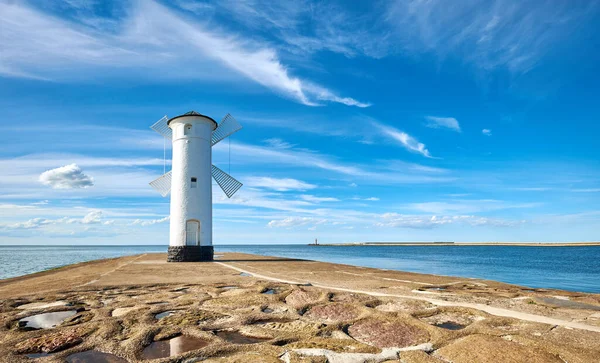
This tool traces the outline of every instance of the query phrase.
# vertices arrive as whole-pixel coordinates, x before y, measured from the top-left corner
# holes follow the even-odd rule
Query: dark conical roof
[[[172,121],[175,119],[188,116],[198,116],[206,118],[210,120],[215,124],[215,129],[218,125],[217,122],[212,118],[208,116],[201,114],[193,110],[178,116],[176,116],[172,118],[167,121],[167,125]]]

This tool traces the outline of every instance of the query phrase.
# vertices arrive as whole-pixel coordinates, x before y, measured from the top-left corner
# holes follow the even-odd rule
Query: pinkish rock
[[[398,320],[387,321],[375,319],[365,319],[356,323],[349,327],[348,331],[351,337],[361,342],[381,348],[399,347],[398,348],[416,345],[424,343],[429,340],[429,336],[428,332],[412,324]]]

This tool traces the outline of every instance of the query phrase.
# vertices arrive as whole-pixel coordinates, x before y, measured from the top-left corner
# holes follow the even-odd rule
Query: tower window
[[[192,125],[190,124],[186,124],[184,127],[184,135],[191,135]]]
[[[196,188],[197,186],[197,179],[196,177],[192,177],[191,180],[191,188]]]

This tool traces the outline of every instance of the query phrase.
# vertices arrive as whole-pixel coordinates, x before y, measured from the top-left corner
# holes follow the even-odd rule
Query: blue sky
[[[245,128],[214,148],[213,162],[245,184],[231,200],[214,184],[214,244],[297,243],[371,241],[591,241],[600,238],[599,48],[600,3],[592,1],[439,1],[314,2],[299,0],[278,2],[251,0],[209,2],[191,1],[117,1],[67,0],[61,1],[0,1],[0,146],[0,244],[167,244],[169,200],[155,193],[147,184],[163,173],[163,138],[148,128],[165,114],[171,117],[193,109],[219,120],[229,111]]]

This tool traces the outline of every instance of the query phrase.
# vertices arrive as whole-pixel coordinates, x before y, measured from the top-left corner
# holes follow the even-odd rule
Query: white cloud
[[[163,218],[157,219],[148,220],[136,219],[133,223],[132,221],[131,225],[135,225],[148,226],[166,222],[170,220],[170,216],[168,216]]]
[[[487,226],[506,227],[515,226],[526,222],[524,221],[511,221],[500,219],[489,218],[470,215],[440,216],[434,215],[430,216],[416,215],[406,215],[394,213],[388,213],[381,215],[382,221],[376,223],[377,226],[382,227],[417,228],[418,229],[429,229],[445,225],[461,223],[473,226]]]
[[[102,211],[93,211],[89,213],[81,220],[81,223],[86,224],[95,224],[100,223],[100,220],[102,216]]]
[[[322,219],[310,217],[288,217],[283,219],[275,220],[270,221],[267,225],[271,228],[291,228],[300,226],[311,225],[317,225],[322,224],[327,222],[327,219]]]
[[[50,186],[55,189],[74,189],[90,187],[94,185],[92,178],[84,174],[78,165],[74,164],[70,164],[57,168],[45,171],[39,176],[39,180],[42,184]]]
[[[56,219],[40,218],[33,218],[26,221],[9,224],[0,225],[2,228],[11,230],[26,229],[37,229],[45,226],[65,224],[82,224],[80,225],[103,224],[108,225],[114,223],[114,220],[102,221],[103,212],[99,210],[91,211],[82,218],[74,218],[64,217]]]
[[[364,198],[358,197],[354,197],[350,199],[354,200],[371,201],[379,201],[380,199],[381,198],[375,197],[370,197]]]
[[[337,198],[331,197],[319,197],[311,195],[300,195],[301,199],[305,200],[305,201],[317,203],[326,202],[332,202],[341,201]]]
[[[248,177],[244,179],[244,184],[249,187],[256,187],[261,188],[272,189],[277,191],[304,190],[308,190],[313,189],[317,187],[316,185],[304,182],[296,179],[288,178],[255,177]]]
[[[382,134],[398,142],[406,149],[412,152],[420,154],[426,157],[430,158],[432,157],[429,151],[424,144],[419,142],[415,138],[408,134],[395,128],[378,123],[374,122],[373,124],[380,130]]]
[[[573,192],[584,193],[595,193],[600,192],[600,188],[583,188],[579,189],[574,189],[570,190]]]
[[[462,132],[461,131],[459,123],[456,118],[450,117],[444,117],[426,116],[425,118],[428,120],[427,127],[434,128],[447,128],[458,132]]]
[[[482,132],[483,135],[490,136],[492,135],[492,131],[489,129],[483,129]]]
[[[207,23],[200,23],[181,16],[168,8],[153,1],[136,1],[119,25],[108,29],[100,29],[70,22],[50,16],[20,3],[10,4],[0,3],[0,21],[5,25],[0,35],[3,51],[0,57],[0,72],[11,77],[24,77],[62,79],[76,76],[90,77],[91,72],[77,72],[77,70],[101,69],[121,72],[121,76],[133,76],[150,70],[153,77],[217,78],[230,79],[232,71],[277,93],[306,105],[315,106],[321,101],[336,102],[351,106],[365,107],[369,105],[348,97],[342,97],[323,87],[290,75],[288,67],[280,62],[277,52],[269,44],[247,39],[242,39],[237,35],[224,33]],[[89,23],[89,13],[84,20]]]
[[[541,205],[541,203],[516,203],[499,200],[485,199],[479,200],[455,200],[448,202],[433,202],[411,203],[406,205],[407,208],[421,212],[438,214],[453,213],[473,213],[500,210],[511,209],[533,208]]]

